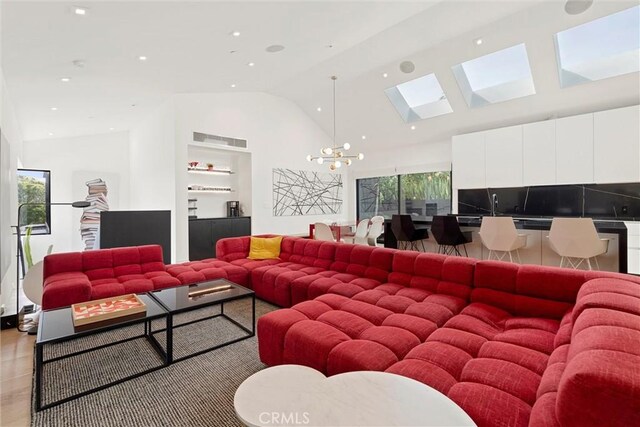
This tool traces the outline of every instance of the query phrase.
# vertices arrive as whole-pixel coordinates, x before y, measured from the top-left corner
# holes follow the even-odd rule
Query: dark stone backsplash
[[[506,188],[494,188],[458,190],[458,213],[462,215],[487,215],[491,213],[491,200],[492,194],[496,194],[498,199],[497,215],[504,215],[546,217],[560,216],[575,217],[590,217],[600,219],[640,220],[640,183],[622,183],[614,184],[556,185]]]

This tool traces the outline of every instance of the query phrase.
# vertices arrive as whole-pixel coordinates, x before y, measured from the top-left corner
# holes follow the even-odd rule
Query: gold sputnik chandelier
[[[306,158],[309,162],[316,160],[318,164],[323,164],[327,162],[331,171],[334,171],[344,165],[348,166],[352,164],[353,159],[361,160],[364,158],[364,154],[360,153],[356,155],[348,155],[344,153],[351,148],[350,143],[345,143],[339,146],[337,145],[336,136],[336,83],[337,77],[333,75],[331,78],[333,82],[333,146],[321,149],[321,155],[319,156],[308,155]]]

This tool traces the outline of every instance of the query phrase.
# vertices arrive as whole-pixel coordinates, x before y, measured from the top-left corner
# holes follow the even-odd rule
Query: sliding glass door
[[[389,219],[394,214],[402,213],[411,214],[415,216],[428,217],[436,215],[445,215],[451,213],[451,175],[449,171],[432,172],[356,179],[357,197],[357,219],[370,218],[379,214]]]
[[[390,219],[392,214],[397,214],[399,205],[398,176],[386,176],[380,177],[358,179],[356,184],[357,190],[357,202],[358,210],[357,215],[359,219],[368,218],[380,215]]]

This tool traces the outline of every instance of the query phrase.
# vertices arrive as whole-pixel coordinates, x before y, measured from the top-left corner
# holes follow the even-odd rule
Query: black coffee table
[[[74,327],[72,319],[71,307],[42,311],[39,323],[36,341],[35,392],[36,396],[36,410],[42,410],[93,393],[164,367],[171,362],[169,347],[171,337],[170,330],[170,317],[165,309],[146,293],[137,295],[145,304],[147,308],[146,313],[139,318],[127,320],[110,325],[82,331],[77,331]],[[116,380],[64,398],[53,402],[42,405],[42,379],[44,365],[53,362],[109,347],[137,339],[146,339],[163,360],[163,364]],[[119,340],[112,341],[89,348],[45,360],[43,358],[44,346],[76,339],[137,324],[144,324],[144,333]],[[151,321],[165,318],[166,322],[167,338],[167,350],[165,351],[154,335],[157,331],[152,331]]]
[[[167,351],[169,363],[175,362],[196,356],[246,339],[255,336],[255,322],[256,318],[255,301],[255,293],[251,290],[224,279],[219,279],[192,285],[182,286],[155,291],[149,293],[169,314],[168,318]],[[188,354],[178,358],[174,358],[175,330],[189,325],[218,317],[222,317],[242,330],[243,335]],[[252,316],[250,329],[225,313],[224,304],[249,297],[252,302]],[[175,316],[179,314],[194,311],[202,308],[220,305],[220,311],[216,314],[199,317],[194,320],[186,321],[179,324],[174,324]],[[228,286],[228,289],[193,297],[189,296],[194,292],[201,291],[222,286]],[[162,332],[162,329],[154,332]]]

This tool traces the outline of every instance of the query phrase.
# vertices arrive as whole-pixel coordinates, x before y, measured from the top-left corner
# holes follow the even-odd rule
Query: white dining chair
[[[570,268],[578,269],[584,261],[589,270],[592,270],[591,258],[595,259],[596,267],[599,271],[597,256],[604,254],[608,251],[609,239],[601,239],[598,234],[592,219],[590,218],[553,218],[548,238],[551,249],[561,256],[560,267],[564,267],[566,262]]]
[[[516,252],[518,262],[521,262],[519,253],[519,249],[525,247],[527,242],[527,234],[518,234],[512,217],[483,217],[479,233],[482,243],[489,251],[488,260],[494,255],[496,260],[502,260],[508,255],[510,262],[514,262],[512,252]]]
[[[362,219],[358,224],[356,228],[356,232],[353,238],[353,243],[361,245],[367,245],[367,237],[369,230],[369,219]]]
[[[384,228],[384,216],[374,216],[371,220],[371,225],[368,232],[367,237],[367,241],[368,245],[373,246],[377,246],[377,240],[379,236],[383,234]]]
[[[323,222],[318,222],[314,224],[315,231],[314,229],[314,239],[317,240],[327,241],[331,241],[335,242],[335,237],[334,239],[333,233],[329,225],[328,225]]]

